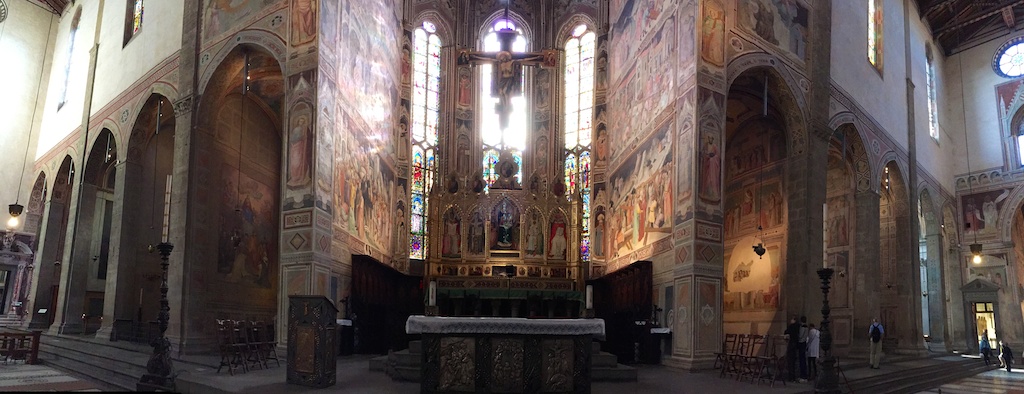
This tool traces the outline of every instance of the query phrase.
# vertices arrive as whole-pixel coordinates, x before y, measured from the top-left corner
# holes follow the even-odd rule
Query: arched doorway
[[[879,256],[881,275],[880,320],[885,327],[886,334],[883,340],[883,348],[889,351],[898,348],[906,350],[915,350],[923,348],[923,337],[921,333],[920,290],[920,261],[911,244],[917,237],[910,234],[909,194],[907,186],[899,166],[895,161],[889,161],[882,169],[880,176],[879,235],[880,239]]]
[[[193,175],[208,180],[199,185],[198,197],[210,199],[202,207],[208,214],[201,227],[191,231],[199,249],[209,251],[188,271],[190,295],[182,308],[189,311],[186,317],[189,332],[181,334],[191,337],[216,338],[216,319],[240,319],[270,323],[277,319],[280,257],[280,218],[283,177],[282,170],[283,145],[282,126],[285,84],[280,65],[272,55],[255,46],[240,45],[232,50],[217,67],[198,107],[195,141],[199,145],[195,155],[202,164],[193,170]]]
[[[62,268],[64,264],[64,254],[67,238],[67,226],[70,212],[71,196],[71,186],[75,172],[72,156],[68,155],[63,160],[53,180],[52,192],[48,201],[43,197],[44,215],[39,238],[37,242],[40,246],[31,292],[33,301],[32,317],[28,328],[42,330],[49,329],[55,320]]]
[[[782,294],[787,277],[786,246],[788,229],[787,214],[787,132],[790,120],[785,117],[783,108],[776,98],[781,96],[779,91],[786,88],[777,74],[769,69],[753,69],[745,72],[736,78],[730,87],[727,104],[727,118],[722,166],[724,174],[722,188],[725,262],[723,284],[723,319],[725,332],[748,333],[762,333],[770,331],[772,324],[784,324],[786,305]],[[754,245],[764,247],[763,255],[757,255]]]
[[[958,226],[951,203],[945,203],[942,209],[942,221],[940,226],[943,240],[942,247],[942,264],[946,296],[950,301],[947,305],[946,323],[947,327],[947,350],[970,349],[974,340],[968,340],[965,323],[964,309],[958,301],[964,299],[961,289],[966,283],[963,262],[959,250],[960,241],[957,230]]]
[[[58,315],[57,320],[59,334],[95,333],[100,327],[102,320],[107,270],[111,255],[111,234],[116,176],[117,149],[115,137],[110,130],[103,128],[91,144],[80,186],[78,198],[71,204],[77,204],[75,227],[70,244],[70,263],[61,275],[62,288],[59,293]]]
[[[165,194],[173,167],[175,119],[171,101],[162,95],[153,94],[145,102],[137,117],[128,141],[127,155],[119,165],[121,172],[118,182],[133,186],[116,188],[117,199],[113,211],[115,219],[112,231],[117,244],[113,251],[106,283],[102,326],[96,337],[147,343],[156,334],[155,323],[159,309],[151,306],[158,305],[161,271],[159,255],[151,252],[150,246],[161,242]]]

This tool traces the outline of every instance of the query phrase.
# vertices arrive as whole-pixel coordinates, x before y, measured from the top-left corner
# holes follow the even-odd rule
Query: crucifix
[[[502,130],[507,128],[509,115],[512,109],[510,101],[512,97],[522,94],[522,66],[539,66],[547,68],[558,67],[558,50],[551,49],[535,52],[512,53],[512,44],[518,34],[514,29],[507,25],[496,32],[500,46],[498,52],[483,52],[464,49],[460,51],[457,61],[457,65],[493,64],[491,94],[498,97],[498,102],[494,108],[499,116],[499,125]],[[508,21],[508,7],[506,3],[505,18]]]

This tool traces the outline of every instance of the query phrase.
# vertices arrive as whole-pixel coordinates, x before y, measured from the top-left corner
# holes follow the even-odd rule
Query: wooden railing
[[[36,364],[38,356],[39,344],[41,331],[34,331],[30,332],[24,331],[4,330],[0,332],[0,359],[5,363],[18,360],[24,360],[26,364]]]

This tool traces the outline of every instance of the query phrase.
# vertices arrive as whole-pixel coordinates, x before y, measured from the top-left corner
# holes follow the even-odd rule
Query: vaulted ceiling
[[[918,6],[920,17],[927,21],[936,40],[940,44],[947,55],[953,54],[979,44],[1011,33],[1018,30],[1024,17],[1024,0],[915,0]]]

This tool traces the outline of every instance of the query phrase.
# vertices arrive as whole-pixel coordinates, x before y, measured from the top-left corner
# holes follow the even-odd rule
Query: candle
[[[428,306],[432,306],[430,307],[436,306],[436,281],[433,280],[429,282],[429,285]]]
[[[593,309],[593,286],[591,285],[587,285],[586,287],[585,306],[586,309]]]
[[[171,188],[171,184],[172,176],[167,174],[166,179],[166,184],[164,196],[164,209],[163,218],[162,237],[161,239],[163,243],[167,243],[169,239],[169,212],[170,208]]]

